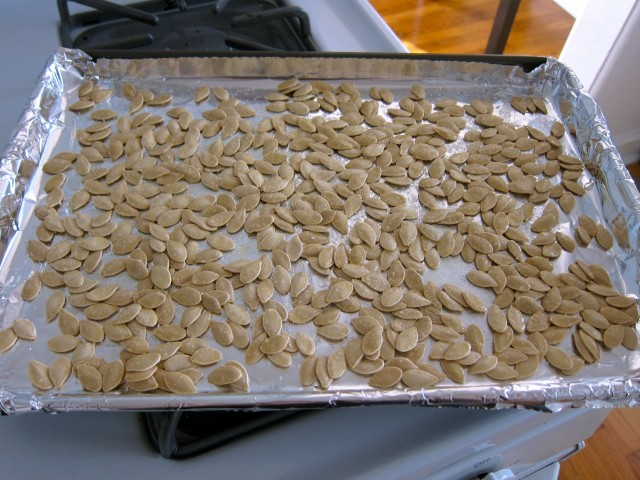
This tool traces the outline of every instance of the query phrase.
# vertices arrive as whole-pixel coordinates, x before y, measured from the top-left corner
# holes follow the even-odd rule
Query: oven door
[[[138,414],[114,412],[18,415],[1,418],[0,440],[5,458],[12,458],[2,466],[3,478],[65,478],[70,479],[136,478],[173,479],[183,477],[186,471],[192,477],[287,479],[392,479],[467,480],[476,478],[521,479],[540,471],[539,476],[554,472],[544,468],[574,452],[581,441],[590,436],[606,416],[607,411],[576,409],[553,414],[521,410],[482,410],[417,407],[392,405],[376,407],[350,407],[320,410],[275,425],[185,461],[166,460],[155,451],[149,442]]]

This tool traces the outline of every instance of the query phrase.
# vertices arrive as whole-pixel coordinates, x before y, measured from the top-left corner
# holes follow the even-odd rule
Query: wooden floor
[[[409,49],[414,52],[483,54],[499,0],[369,0]],[[640,409],[614,409],[597,431],[586,443],[586,449],[561,463],[560,480],[625,480],[640,479]],[[575,20],[551,0],[522,0],[505,50],[506,54],[540,55],[558,57]],[[640,181],[640,164],[629,168],[636,181]]]
[[[500,0],[369,0],[372,4],[402,41],[413,51],[422,51],[432,53],[458,53],[475,54],[484,52],[494,18]],[[538,55],[558,57],[575,20],[551,0],[522,0],[520,4],[513,28],[505,49],[505,54],[515,54]]]
[[[640,409],[617,409],[612,411],[605,421],[591,438],[587,440],[585,449],[569,459],[561,463],[560,480],[631,480],[640,478]]]

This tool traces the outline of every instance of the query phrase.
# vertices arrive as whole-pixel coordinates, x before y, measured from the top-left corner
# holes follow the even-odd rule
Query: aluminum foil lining
[[[191,58],[93,61],[80,50],[57,49],[46,66],[1,161],[0,174],[0,328],[9,327],[17,316],[29,318],[37,325],[39,338],[36,342],[19,341],[11,350],[0,355],[0,408],[3,412],[95,410],[141,410],[191,408],[259,409],[395,403],[440,406],[448,405],[493,408],[524,407],[555,411],[570,407],[636,406],[640,397],[640,352],[605,352],[598,364],[585,367],[576,377],[562,377],[549,367],[540,367],[538,374],[530,380],[502,383],[469,376],[465,385],[443,382],[434,388],[418,392],[403,389],[379,390],[369,386],[366,378],[348,373],[326,391],[298,386],[298,360],[286,371],[264,361],[249,367],[251,393],[225,393],[201,380],[200,393],[193,395],[117,393],[93,394],[83,391],[76,379],[71,378],[61,391],[37,392],[27,379],[27,363],[31,357],[49,364],[56,356],[47,350],[46,339],[58,333],[56,326],[43,320],[44,292],[36,301],[25,305],[20,296],[21,285],[35,267],[24,249],[38,222],[33,215],[34,208],[42,198],[42,164],[55,152],[79,149],[75,134],[87,121],[65,109],[77,99],[77,89],[81,81],[90,77],[101,85],[119,91],[124,81],[157,92],[172,92],[175,106],[190,103],[196,85],[219,85],[259,111],[265,112],[263,97],[285,78],[322,79],[336,85],[345,80],[354,82],[363,93],[373,86],[390,88],[399,99],[416,82],[424,86],[431,101],[449,97],[465,103],[474,98],[487,98],[513,123],[525,121],[506,106],[511,95],[542,95],[554,109],[539,127],[548,129],[555,117],[576,130],[575,138],[564,137],[564,149],[581,157],[588,168],[585,185],[587,192],[571,215],[562,217],[559,229],[567,233],[579,214],[585,213],[606,223],[618,240],[615,250],[607,253],[597,249],[581,249],[573,256],[564,255],[555,261],[555,271],[567,271],[568,264],[578,259],[606,266],[619,292],[638,297],[640,253],[638,253],[640,196],[612,141],[601,111],[568,68],[552,58],[529,74],[520,68],[480,63],[432,61],[415,58],[271,58],[267,57]],[[438,286],[446,282],[463,282],[468,266],[454,260],[427,274]],[[259,257],[253,240],[245,237],[239,243],[248,242],[226,260]],[[232,348],[221,348],[226,360],[243,360],[243,352]],[[105,359],[117,358],[119,347],[99,346]],[[115,100],[107,106],[125,114],[127,103]],[[65,183],[65,195],[70,195],[79,184],[77,180]],[[490,297],[484,292],[471,286],[471,290],[489,304]],[[330,346],[319,339],[319,354],[326,354]],[[326,279],[312,278],[317,288],[326,288]],[[414,190],[409,196],[416,203]]]

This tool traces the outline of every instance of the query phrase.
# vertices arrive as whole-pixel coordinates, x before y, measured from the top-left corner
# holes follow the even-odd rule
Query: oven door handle
[[[490,473],[482,477],[482,480],[517,480],[517,478],[511,469],[504,469],[494,472]]]

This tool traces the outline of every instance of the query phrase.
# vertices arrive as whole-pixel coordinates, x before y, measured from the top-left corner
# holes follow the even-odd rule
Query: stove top
[[[301,7],[287,6],[280,0],[189,0],[152,0],[126,5],[122,5],[103,0],[58,0],[58,8],[60,15],[60,37],[62,46],[81,49],[98,55],[106,51],[118,50],[169,51],[181,54],[193,52],[256,51],[317,51],[311,36],[309,17]],[[72,14],[69,4],[79,4],[90,7],[90,11]]]

